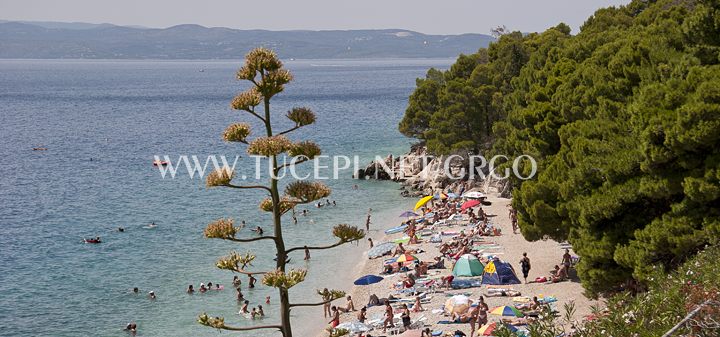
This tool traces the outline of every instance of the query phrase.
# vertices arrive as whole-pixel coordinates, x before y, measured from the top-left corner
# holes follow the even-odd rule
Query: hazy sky
[[[253,1],[243,0],[0,0],[0,19],[9,20],[83,22],[156,27],[166,27],[178,24],[191,23],[212,27],[218,26],[245,29],[285,30],[290,29],[366,29],[399,28],[434,34],[488,33],[491,27],[505,25],[511,29],[526,32],[541,31],[560,22],[568,23],[575,33],[584,20],[598,8],[606,6],[628,4],[629,0],[449,0],[260,0]]]

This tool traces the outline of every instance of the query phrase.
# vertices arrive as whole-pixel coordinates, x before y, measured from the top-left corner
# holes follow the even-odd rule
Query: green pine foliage
[[[599,9],[573,37],[564,23],[538,34],[507,33],[496,42],[472,55],[461,55],[448,72],[431,69],[425,79],[420,79],[399,129],[406,135],[426,141],[431,152],[446,153],[461,149],[515,156],[527,153],[538,161],[538,174],[529,181],[514,180],[513,205],[518,211],[520,227],[525,238],[536,240],[545,237],[569,241],[582,258],[576,270],[590,294],[617,289],[631,279],[647,281],[655,268],[669,270],[677,267],[720,234],[720,0],[636,0],[624,7]]]

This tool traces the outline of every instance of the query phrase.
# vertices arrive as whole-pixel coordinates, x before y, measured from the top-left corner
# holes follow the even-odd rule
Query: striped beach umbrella
[[[395,262],[409,262],[418,260],[418,258],[410,254],[405,253],[398,257]]]
[[[490,311],[491,314],[503,316],[508,316],[523,317],[524,315],[523,313],[514,307],[510,306],[500,306]]]

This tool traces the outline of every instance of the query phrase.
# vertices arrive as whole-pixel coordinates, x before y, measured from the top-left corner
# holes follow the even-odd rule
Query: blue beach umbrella
[[[373,275],[366,275],[354,281],[355,286],[356,285],[368,285],[373,284],[379,282],[384,278],[379,276]]]
[[[410,211],[405,211],[399,216],[402,217],[413,217],[420,216],[417,213]]]

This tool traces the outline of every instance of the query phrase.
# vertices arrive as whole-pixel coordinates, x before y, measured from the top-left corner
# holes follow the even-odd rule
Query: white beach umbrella
[[[445,311],[448,313],[454,313],[461,314],[466,312],[471,307],[472,302],[468,296],[462,295],[455,295],[447,300],[445,304]]]
[[[479,199],[484,197],[486,196],[482,193],[477,191],[470,191],[472,192],[467,192],[462,195],[463,197],[471,199]]]

